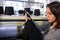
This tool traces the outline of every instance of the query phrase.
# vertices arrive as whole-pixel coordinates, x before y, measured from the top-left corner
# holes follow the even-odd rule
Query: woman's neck
[[[57,23],[57,21],[55,21],[52,25],[51,27],[54,29],[56,29]]]
[[[51,26],[51,28],[55,29],[58,28],[60,29],[60,20],[59,18],[56,22],[55,20]]]

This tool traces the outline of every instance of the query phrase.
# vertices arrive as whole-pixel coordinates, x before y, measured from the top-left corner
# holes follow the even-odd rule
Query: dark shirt
[[[32,20],[28,20],[25,24],[25,27],[23,33],[23,40],[43,40],[43,36],[39,30],[37,28],[35,24]]]

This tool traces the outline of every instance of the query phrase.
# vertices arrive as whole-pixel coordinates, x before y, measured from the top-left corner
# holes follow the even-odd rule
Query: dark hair
[[[55,1],[51,3],[46,6],[49,7],[49,8],[56,18],[56,19],[58,23],[59,26],[60,22],[60,2],[56,1]]]
[[[51,11],[55,16],[56,18],[60,18],[60,2],[56,1],[55,1],[51,3],[46,6],[49,7]]]

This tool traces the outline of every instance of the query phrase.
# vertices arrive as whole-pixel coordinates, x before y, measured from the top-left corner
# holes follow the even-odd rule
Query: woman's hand
[[[26,12],[24,16],[25,21],[32,19],[28,17]]]

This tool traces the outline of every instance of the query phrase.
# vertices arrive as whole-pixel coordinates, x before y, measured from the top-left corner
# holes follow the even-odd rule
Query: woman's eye
[[[52,13],[49,13],[49,15],[52,15]]]
[[[49,15],[52,15],[50,12]]]

